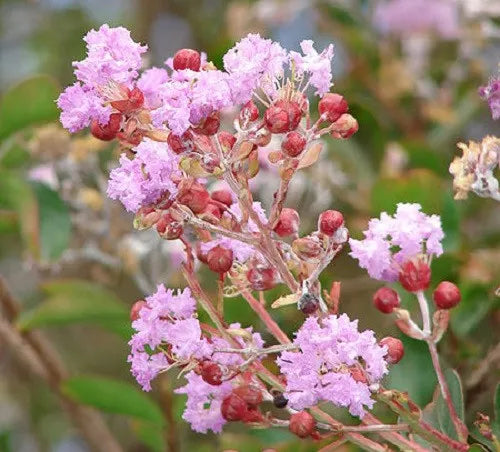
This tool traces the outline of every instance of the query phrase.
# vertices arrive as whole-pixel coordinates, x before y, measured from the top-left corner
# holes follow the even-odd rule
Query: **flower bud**
[[[400,299],[398,293],[394,290],[390,288],[386,287],[382,287],[376,291],[373,297],[373,301],[376,308],[381,312],[387,314],[392,313],[394,309],[400,306]]]
[[[396,364],[403,358],[404,354],[404,347],[402,341],[396,338],[388,336],[380,340],[379,345],[387,347],[387,354],[385,360],[390,364]]]
[[[196,256],[198,260],[204,264],[208,264],[207,257],[207,252],[203,252],[201,246],[200,242],[197,242],[196,245]]]
[[[276,272],[273,268],[268,268],[261,264],[257,264],[257,265],[249,269],[246,275],[248,281],[250,286],[254,290],[263,291],[268,290],[274,287],[277,283]]]
[[[316,261],[323,254],[323,250],[322,245],[317,237],[307,236],[294,240],[292,244],[292,248],[294,252],[301,260],[310,261]]]
[[[220,125],[220,120],[219,115],[216,113],[209,116],[202,121],[195,130],[198,134],[204,135],[208,136],[215,135],[219,129]]]
[[[345,139],[349,138],[358,131],[359,125],[356,119],[352,115],[348,114],[343,114],[337,121],[333,123],[333,127],[330,135],[334,138],[341,138]]]
[[[132,306],[130,312],[130,317],[131,321],[135,321],[139,318],[139,314],[141,310],[145,305],[146,307],[146,302],[143,300],[137,300]]]
[[[336,93],[326,93],[318,103],[318,110],[321,115],[325,115],[327,120],[332,123],[338,120],[343,114],[347,112],[349,108],[347,103],[343,96]]]
[[[199,217],[204,220],[212,224],[218,224],[222,217],[222,213],[221,210],[218,205],[210,201],[209,202],[204,211],[199,214]]]
[[[298,103],[293,101],[279,100],[274,104],[277,106],[284,109],[287,112],[289,120],[289,126],[288,131],[292,131],[296,129],[300,122],[302,115],[302,111]]]
[[[319,299],[314,295],[308,292],[306,292],[301,295],[297,305],[299,310],[306,315],[310,315],[314,313],[318,310],[319,306]]]
[[[228,421],[238,421],[243,419],[246,415],[248,410],[247,403],[240,397],[237,394],[231,393],[222,401],[221,408],[221,413],[223,418]]]
[[[167,138],[167,143],[174,153],[181,154],[185,152],[193,149],[194,145],[192,138],[192,134],[190,131],[186,131],[182,136],[180,136],[170,133]]]
[[[279,218],[273,230],[278,236],[283,237],[289,236],[297,233],[299,229],[300,221],[299,215],[297,211],[293,209],[289,208],[283,208],[279,216]]]
[[[222,370],[218,364],[209,361],[205,361],[200,364],[200,373],[203,380],[209,384],[216,386],[221,385],[223,381],[223,374]]]
[[[266,129],[261,129],[256,135],[256,136],[253,140],[254,144],[262,147],[267,146],[270,142],[272,138],[272,134]]]
[[[234,389],[232,393],[236,394],[244,400],[250,408],[255,408],[262,402],[263,398],[262,392],[259,388],[254,385],[243,385]]]
[[[290,416],[289,430],[300,438],[305,438],[309,436],[313,433],[316,423],[316,422],[312,415],[305,411],[301,411]]]
[[[286,407],[288,403],[288,399],[284,396],[282,392],[275,392],[273,396],[273,402],[274,406],[278,408],[282,408]]]
[[[90,128],[91,134],[95,137],[103,141],[109,141],[113,140],[116,136],[121,127],[122,115],[118,113],[111,114],[108,123],[105,125],[101,125],[96,119],[92,120]]]
[[[448,281],[441,281],[433,293],[433,298],[436,305],[439,309],[450,309],[456,306],[460,302],[461,298],[460,291],[456,285]]]
[[[142,91],[139,88],[135,87],[130,91],[129,96],[129,103],[130,107],[132,110],[136,110],[142,107],[144,103],[144,95]]]
[[[321,213],[318,220],[318,229],[324,234],[329,236],[333,236],[338,229],[344,224],[344,219],[342,213],[338,211],[334,210],[328,210]]]
[[[220,189],[222,190],[217,190],[213,192],[212,191],[211,198],[214,200],[223,204],[224,204],[229,207],[233,204],[233,200],[231,192],[228,190]]]
[[[174,219],[169,213],[164,213],[166,214],[162,215],[156,224],[156,228],[159,234],[164,238],[168,240],[175,240],[182,236],[183,232],[183,228],[182,223]]]
[[[279,106],[273,105],[268,108],[265,113],[264,116],[265,125],[268,130],[273,133],[283,133],[289,130],[290,122],[287,111]]]
[[[207,263],[209,268],[213,271],[220,274],[229,271],[232,265],[233,261],[233,251],[229,249],[224,248],[218,245],[213,248],[207,253]]]
[[[350,373],[352,377],[356,382],[367,383],[368,381],[365,374],[361,368],[357,366],[353,366],[349,368],[349,373]]]
[[[196,182],[193,182],[184,187],[180,188],[177,198],[178,202],[189,207],[192,212],[196,214],[200,213],[204,211],[209,202],[210,196],[208,192],[203,185]]]
[[[140,230],[147,229],[151,227],[157,223],[161,216],[161,213],[150,207],[141,207],[137,213],[134,219],[134,228]]]
[[[295,131],[291,131],[293,132],[288,133],[286,137],[281,146],[282,149],[285,154],[290,157],[296,157],[301,154],[305,147],[306,143],[306,138],[301,134]]]
[[[255,423],[262,422],[264,419],[262,414],[259,410],[255,408],[249,407],[246,412],[242,419],[243,422],[248,423]]]
[[[173,66],[174,70],[180,70],[189,69],[197,72],[200,70],[201,62],[201,57],[199,52],[195,50],[191,49],[181,49],[174,54],[173,61]]]
[[[248,121],[252,122],[258,119],[259,115],[259,111],[257,107],[254,102],[250,100],[243,106],[240,112],[239,117],[240,123],[244,123]]]
[[[231,150],[236,142],[236,137],[232,134],[228,132],[224,131],[222,131],[218,133],[218,139],[221,146],[224,152],[226,153]]]
[[[431,275],[431,270],[427,263],[421,260],[412,261],[410,260],[403,264],[399,274],[399,281],[405,290],[412,292],[416,292],[421,290],[425,290],[429,287]]]

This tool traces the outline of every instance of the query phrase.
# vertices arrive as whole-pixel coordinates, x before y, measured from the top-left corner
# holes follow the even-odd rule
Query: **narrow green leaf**
[[[38,75],[22,81],[8,90],[0,101],[0,117],[3,119],[0,123],[0,139],[4,139],[8,135],[29,125],[50,121],[58,118],[58,111],[55,101],[59,95],[60,89],[55,80],[48,76],[44,75]]]
[[[71,221],[68,207],[60,197],[58,193],[42,183],[33,183],[32,186],[38,202],[39,220],[39,233],[41,250],[40,255],[41,259],[49,261],[58,258],[68,246],[71,236]]]
[[[137,419],[150,422],[158,426],[163,426],[165,423],[163,415],[160,409],[151,398],[132,384],[100,377],[82,376],[78,376],[69,379],[62,383],[61,390],[64,394],[76,401],[83,404],[92,406],[102,411],[115,414],[119,414],[131,417]]]
[[[129,312],[122,302],[111,292],[97,284],[78,280],[51,280],[41,288],[48,294],[48,298],[35,308],[29,311],[22,313],[18,321],[18,327],[22,330],[27,330],[38,327],[62,325],[74,323],[86,323],[90,322],[97,323],[110,330],[118,333],[128,339],[131,333],[129,316]]]
[[[476,443],[477,444],[472,444],[469,449],[469,452],[488,452],[488,449],[485,447],[481,445]]]
[[[462,385],[460,377],[454,369],[447,369],[444,373],[451,394],[452,402],[459,417],[463,422],[464,418],[464,405]],[[450,437],[458,440],[458,436],[449,413],[447,405],[441,393],[440,393],[436,402],[436,404],[438,419],[441,431]]]

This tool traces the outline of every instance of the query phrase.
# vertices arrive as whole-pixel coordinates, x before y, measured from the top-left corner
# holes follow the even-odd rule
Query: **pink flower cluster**
[[[387,352],[386,348],[378,345],[373,331],[367,330],[362,332],[358,331],[358,320],[351,321],[345,313],[340,316],[330,315],[321,319],[309,317],[297,332],[293,342],[300,350],[283,352],[277,360],[282,374],[287,378],[286,395],[292,408],[299,410],[313,406],[322,401],[329,401],[338,406],[348,407],[351,414],[362,417],[366,408],[372,408],[374,402],[371,396],[370,385],[379,381],[387,372],[387,366],[384,357]]]
[[[429,216],[423,213],[419,204],[399,203],[395,215],[391,216],[384,212],[380,215],[380,219],[372,219],[369,223],[368,230],[364,232],[365,239],[361,240],[350,239],[349,243],[351,247],[351,256],[359,260],[359,265],[366,270],[372,278],[385,281],[396,281],[402,264],[417,256],[422,254],[438,256],[443,252],[441,242],[444,236],[439,215]]]

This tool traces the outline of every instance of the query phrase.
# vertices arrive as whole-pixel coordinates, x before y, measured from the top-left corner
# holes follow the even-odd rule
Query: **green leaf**
[[[55,101],[59,95],[60,89],[55,80],[48,76],[44,75],[38,75],[22,81],[6,92],[0,102],[0,116],[2,120],[0,123],[0,140],[5,138],[10,134],[32,124],[51,121],[58,117],[58,111]]]
[[[476,443],[477,444],[472,444],[468,450],[470,452],[488,452],[488,449],[485,447],[481,445]]]
[[[463,422],[464,418],[464,407],[463,392],[460,377],[454,369],[447,369],[444,373],[451,395],[452,401],[458,416]],[[449,411],[445,401],[441,393],[439,393],[436,404],[438,419],[441,431],[450,437],[458,440],[458,436],[449,413]]]
[[[42,289],[48,294],[48,298],[32,310],[23,312],[18,320],[18,326],[22,331],[40,327],[92,322],[100,325],[127,338],[131,335],[129,312],[122,302],[111,292],[96,284],[78,280],[54,280],[45,284]]]
[[[165,439],[163,429],[157,425],[149,422],[140,421],[136,421],[132,423],[132,428],[134,432],[141,442],[143,442],[153,452],[164,452],[167,448],[165,443]]]
[[[32,186],[38,202],[39,220],[40,254],[41,259],[47,261],[53,260],[58,258],[68,246],[71,236],[71,221],[68,207],[60,197],[58,193],[42,183],[33,183]]]
[[[494,435],[498,438],[496,439],[500,440],[500,385],[499,383],[496,387],[494,397],[494,413],[495,417],[493,421],[492,420],[491,425]]]
[[[443,199],[443,204],[441,212],[441,217],[442,225],[445,236],[442,244],[446,252],[457,251],[460,246],[460,229],[461,217],[458,203],[453,198],[451,192],[445,192]]]
[[[407,391],[414,402],[421,406],[426,405],[431,399],[437,382],[434,370],[427,346],[424,342],[403,336],[399,338],[403,341],[405,352],[405,357],[395,366],[391,370],[388,377],[389,382],[388,387],[403,391]]]
[[[441,196],[435,196],[441,185],[440,178],[430,171],[423,169],[408,171],[404,177],[379,179],[374,185],[372,193],[372,210],[376,215],[382,211],[390,213],[395,211],[397,203],[401,202],[420,203],[422,206],[422,210],[428,214],[433,213],[437,213],[441,211]]]
[[[102,411],[115,414],[125,415],[137,419],[150,422],[158,426],[163,426],[165,422],[162,412],[152,399],[132,384],[100,377],[81,376],[71,378],[61,383],[61,391],[66,395],[76,401],[83,404],[92,406]]]

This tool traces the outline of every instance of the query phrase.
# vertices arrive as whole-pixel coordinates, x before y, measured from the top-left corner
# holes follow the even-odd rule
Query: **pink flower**
[[[229,382],[224,382],[216,387],[205,382],[202,377],[191,371],[186,376],[188,383],[184,386],[174,391],[178,394],[187,394],[187,399],[186,408],[183,414],[183,419],[189,423],[194,431],[201,433],[206,433],[209,429],[215,433],[220,433],[226,422],[221,413],[221,408],[222,400],[232,391],[232,384]]]
[[[420,204],[399,203],[395,215],[391,216],[384,212],[380,215],[380,219],[370,219],[368,230],[364,232],[365,238],[361,240],[350,239],[351,256],[359,260],[359,265],[367,270],[370,276],[375,279],[387,281],[397,281],[400,265],[418,255],[423,254],[439,256],[443,251],[441,242],[444,237],[440,217],[436,215],[428,216],[422,212]]]
[[[104,86],[111,80],[117,83],[129,86],[138,75],[137,71],[142,65],[141,55],[147,50],[147,46],[142,46],[131,39],[130,31],[122,27],[111,28],[106,23],[97,30],[92,30],[85,36],[84,40],[87,44],[87,58],[79,62],[74,62],[76,76],[85,86],[96,88],[100,86]]]
[[[166,194],[172,197],[177,193],[177,187],[171,178],[179,173],[177,156],[170,152],[166,143],[157,142],[146,138],[135,148],[136,154],[133,159],[129,159],[125,154],[121,155],[119,167],[111,170],[107,193],[111,199],[119,199],[128,211],[137,212],[140,207],[153,203]]]
[[[141,77],[138,80],[136,86],[141,90],[144,95],[146,106],[150,109],[154,109],[161,105],[160,95],[159,95],[162,85],[170,79],[167,70],[161,68],[153,67],[142,73]]]
[[[299,75],[309,74],[309,83],[317,89],[315,94],[321,96],[330,90],[332,83],[332,60],[334,53],[332,43],[326,49],[319,53],[313,48],[314,42],[311,40],[305,40],[301,42],[301,48],[304,55],[302,55],[297,52],[290,52],[290,58],[294,63],[297,71]]]
[[[484,86],[479,89],[479,93],[482,98],[487,101],[492,114],[492,118],[496,120],[500,118],[500,77],[492,78],[488,84],[489,85]]]
[[[426,32],[431,31],[446,39],[452,39],[457,37],[459,32],[458,6],[454,0],[383,0],[378,3],[374,15],[374,22],[381,31],[385,33],[393,33],[397,35],[406,35],[421,32]]]
[[[229,81],[234,102],[240,104],[247,102],[252,98],[253,93],[259,85],[268,94],[273,94],[276,89],[274,82],[275,78],[283,73],[283,67],[288,59],[287,52],[279,44],[268,39],[261,38],[259,34],[249,34],[239,42],[225,54],[223,59],[225,70],[229,73],[230,77]]]
[[[57,101],[57,105],[61,111],[60,120],[64,127],[73,133],[88,127],[93,119],[104,125],[108,123],[112,109],[108,106],[104,106],[101,98],[93,89],[85,88],[78,82],[66,88],[60,95]]]
[[[299,410],[312,406],[322,401],[329,401],[338,406],[347,407],[352,415],[363,417],[366,408],[372,408],[373,404],[369,384],[378,382],[387,372],[385,357],[387,350],[378,345],[373,331],[369,330],[358,332],[358,320],[351,321],[345,313],[340,316],[331,315],[322,319],[309,317],[298,331],[293,342],[299,349],[298,351],[285,351],[279,356],[277,361],[281,371],[287,381],[286,394],[291,408]],[[359,381],[352,376],[349,370],[353,367],[362,368],[368,382]]]

